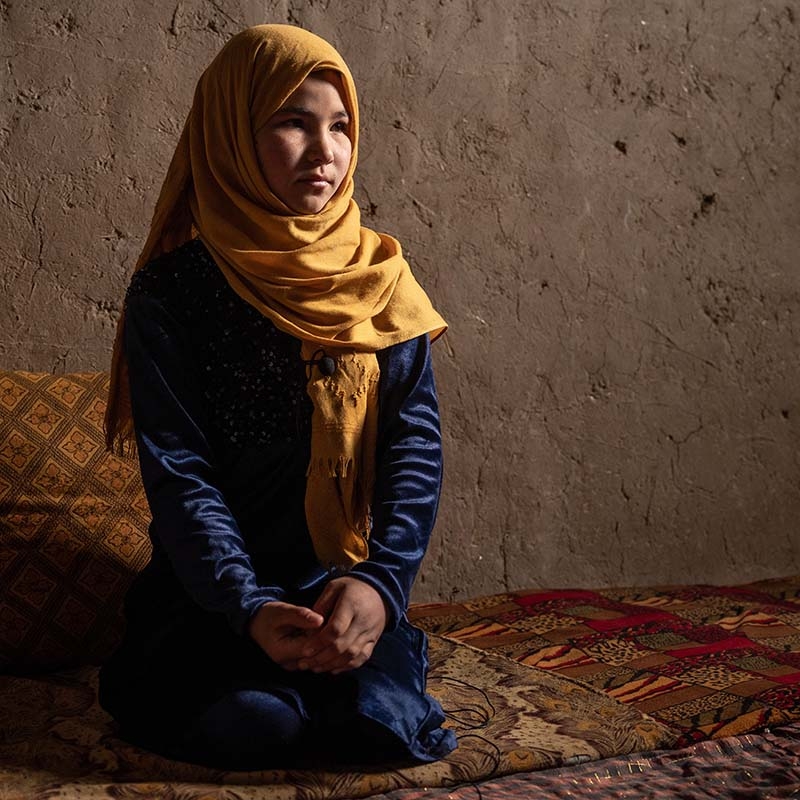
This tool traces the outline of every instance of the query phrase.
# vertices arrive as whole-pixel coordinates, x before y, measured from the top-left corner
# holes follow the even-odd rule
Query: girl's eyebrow
[[[284,106],[275,113],[282,113],[295,114],[305,116],[314,116],[314,112],[305,107],[299,106]],[[336,119],[345,119],[349,120],[349,115],[345,110],[341,110],[334,113],[333,116]]]

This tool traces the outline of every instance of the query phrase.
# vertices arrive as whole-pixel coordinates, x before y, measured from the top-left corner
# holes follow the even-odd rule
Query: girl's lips
[[[304,179],[299,182],[301,186],[305,186],[308,191],[314,192],[320,194],[326,192],[330,189],[332,184],[328,180],[322,179]]]

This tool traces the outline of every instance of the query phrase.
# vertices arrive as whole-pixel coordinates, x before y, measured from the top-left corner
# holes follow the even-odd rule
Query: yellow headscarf
[[[435,339],[447,327],[413,276],[396,239],[360,226],[360,211],[352,198],[358,139],[358,106],[353,78],[341,57],[324,39],[289,25],[260,25],[232,37],[200,78],[187,120],[161,190],[148,237],[135,269],[199,234],[233,290],[281,329],[302,341],[301,357],[308,361],[319,347],[336,360],[336,371],[328,377],[311,367],[308,391],[313,403],[311,452],[306,491],[306,518],[317,556],[323,565],[345,567],[366,558],[376,438],[378,365],[374,352],[428,332]],[[296,215],[269,188],[258,164],[253,136],[312,72],[332,69],[342,77],[343,100],[351,119],[352,157],[344,181],[318,214]],[[127,368],[121,341],[124,322],[121,318],[114,347],[106,427],[109,448],[133,439]]]

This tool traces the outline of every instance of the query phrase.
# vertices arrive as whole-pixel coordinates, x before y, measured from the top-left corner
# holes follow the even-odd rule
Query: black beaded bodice
[[[184,328],[197,375],[198,388],[204,396],[209,420],[222,436],[235,446],[286,443],[309,435],[311,403],[306,393],[306,374],[300,355],[300,341],[276,328],[273,323],[234,292],[202,242],[195,239],[177,249],[152,261],[134,275],[125,298],[146,296],[163,304],[168,314]]]

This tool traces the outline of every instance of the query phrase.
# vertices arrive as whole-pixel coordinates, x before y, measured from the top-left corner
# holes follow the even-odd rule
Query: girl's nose
[[[315,163],[331,163],[334,158],[334,154],[331,140],[326,131],[316,136],[309,149],[309,157]]]

